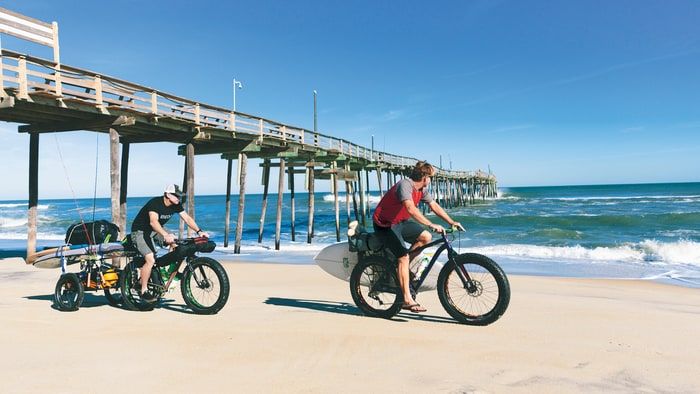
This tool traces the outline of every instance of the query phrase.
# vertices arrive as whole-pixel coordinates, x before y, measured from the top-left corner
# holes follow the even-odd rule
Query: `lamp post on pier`
[[[313,128],[314,132],[317,132],[317,91],[315,90],[313,90],[314,110],[314,126]]]
[[[242,85],[241,81],[236,80],[234,76],[233,83],[233,110],[235,113],[236,109],[236,89],[242,89]]]

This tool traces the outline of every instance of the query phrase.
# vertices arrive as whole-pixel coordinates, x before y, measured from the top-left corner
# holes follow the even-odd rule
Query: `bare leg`
[[[414,260],[412,259],[419,254],[415,250],[429,243],[432,239],[432,235],[427,231],[423,231],[416,240],[416,241],[411,247],[409,251],[409,261]]]
[[[413,298],[412,298],[409,286],[409,258],[407,254],[402,257],[398,258],[397,274],[402,291],[405,304],[413,304],[414,302]]]
[[[155,262],[155,258],[153,253],[150,253],[144,256],[145,262],[141,269],[141,276],[140,280],[141,284],[141,292],[144,293],[147,291],[147,284],[153,267]]]

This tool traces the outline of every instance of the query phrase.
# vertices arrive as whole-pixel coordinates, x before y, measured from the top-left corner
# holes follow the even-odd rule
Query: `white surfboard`
[[[348,241],[330,245],[320,251],[314,258],[315,263],[327,273],[343,281],[348,282],[354,268],[358,261],[357,253],[349,252]],[[437,280],[439,273],[443,266],[443,262],[437,261],[419,290],[419,292],[430,290],[434,290],[437,286]],[[425,255],[431,259],[434,254],[428,251]],[[410,267],[415,273],[416,267]]]
[[[41,256],[37,257],[33,263],[34,266],[40,268],[57,268],[61,267],[61,257],[67,257],[94,254],[103,255],[113,255],[123,251],[123,245],[120,243],[105,243],[103,244],[99,244],[69,249],[65,246],[59,247],[52,250],[42,251],[45,253]]]
[[[336,243],[326,247],[319,252],[314,258],[316,264],[329,274],[344,281],[348,282],[353,269],[358,262],[357,253],[351,252],[349,250],[348,241]]]

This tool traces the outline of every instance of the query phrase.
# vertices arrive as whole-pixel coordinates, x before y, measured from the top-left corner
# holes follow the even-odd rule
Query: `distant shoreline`
[[[700,181],[690,181],[688,182],[660,182],[638,183],[620,183],[596,184],[549,185],[521,186],[511,186],[499,184],[498,190],[509,189],[544,189],[567,188],[605,187],[626,186],[687,185],[693,185],[700,184]],[[74,200],[73,196],[67,196],[63,197],[41,197],[38,202]],[[0,203],[26,203],[27,199],[0,197]],[[142,199],[154,197],[156,195],[129,195],[127,199]],[[196,193],[196,197],[222,197],[226,195],[222,193],[216,194],[200,194]],[[75,199],[82,200],[92,200],[94,196],[76,196]],[[313,194],[317,196],[331,193],[331,190],[323,191],[318,190]],[[263,195],[263,192],[247,192],[245,196],[254,196]],[[295,192],[295,196],[307,196],[308,192],[301,190]],[[378,195],[378,190],[375,188],[371,188],[369,194]],[[277,192],[269,194],[271,199],[276,198]],[[284,196],[292,195],[290,191],[283,191]],[[97,197],[98,200],[103,199],[110,199],[111,197],[106,196],[104,197]],[[344,191],[339,190],[339,195],[345,195]],[[238,194],[232,192],[231,197],[238,196]]]

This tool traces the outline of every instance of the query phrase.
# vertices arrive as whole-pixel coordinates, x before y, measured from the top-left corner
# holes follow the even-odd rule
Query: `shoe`
[[[158,297],[153,293],[150,290],[143,293],[139,293],[140,295],[141,300],[149,303],[153,303],[153,302],[157,301]]]

